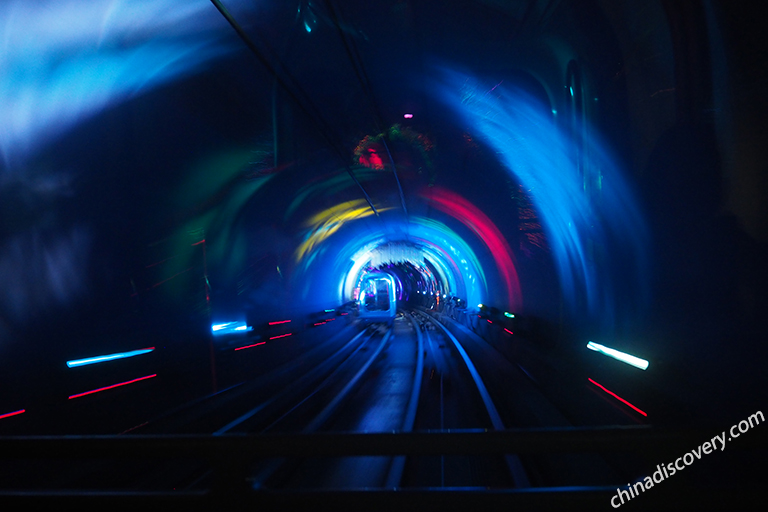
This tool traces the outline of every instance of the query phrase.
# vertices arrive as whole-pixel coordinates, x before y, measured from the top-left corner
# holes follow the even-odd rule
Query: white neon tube
[[[647,369],[649,365],[648,361],[599,344],[589,341],[586,348],[588,348],[625,363],[643,370]]]

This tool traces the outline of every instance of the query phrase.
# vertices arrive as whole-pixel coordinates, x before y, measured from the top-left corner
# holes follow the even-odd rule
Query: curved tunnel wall
[[[685,181],[662,141],[700,131],[672,129],[675,96],[691,94],[686,108],[704,110],[703,96],[691,78],[704,68],[682,70],[688,50],[680,43],[661,1],[647,19],[633,15],[631,6],[596,2],[579,14],[569,3],[554,17],[551,33],[530,37],[519,61],[509,49],[483,52],[467,65],[478,84],[475,89],[443,79],[447,99],[438,99],[438,82],[408,88],[381,117],[405,125],[401,116],[413,90],[431,99],[420,103],[412,125],[417,133],[435,134],[434,155],[403,141],[394,156],[402,175],[408,213],[405,217],[390,170],[365,167],[355,155],[355,144],[384,130],[362,113],[364,101],[348,101],[343,127],[348,133],[341,160],[330,143],[287,94],[279,95],[278,158],[273,134],[272,75],[249,65],[253,60],[223,21],[198,15],[208,7],[191,7],[180,14],[188,25],[130,11],[151,30],[141,40],[132,39],[130,27],[101,11],[92,13],[99,30],[47,39],[40,33],[37,68],[23,65],[32,44],[14,28],[38,22],[20,1],[4,5],[6,41],[27,41],[7,53],[12,73],[3,73],[1,94],[10,114],[2,140],[2,282],[6,285],[0,321],[4,362],[39,376],[73,355],[121,349],[133,333],[177,341],[192,331],[207,335],[206,292],[216,315],[272,315],[321,309],[349,299],[345,282],[358,249],[369,244],[403,242],[430,247],[465,299],[517,308],[582,333],[631,334],[653,355],[661,358],[666,344],[674,364],[681,364],[699,343],[688,330],[697,324],[699,301],[685,290],[686,304],[670,300],[667,289],[691,284],[725,258],[729,271],[717,280],[717,290],[753,309],[742,323],[752,329],[763,296],[748,274],[731,267],[760,253],[751,236],[709,211],[687,227],[700,227],[714,218],[714,232],[734,235],[714,257],[691,270],[682,256],[706,252],[706,228],[690,244],[669,221],[690,199],[663,185],[667,179]],[[554,131],[531,152],[557,161],[538,162],[524,156],[532,149],[518,143],[515,155],[508,151],[521,110],[504,98],[518,97],[509,83],[510,67],[516,75],[536,76],[549,97],[541,119]],[[579,63],[589,151],[581,176],[571,150],[556,147],[555,139],[568,137],[571,96],[566,73],[571,60]],[[735,176],[739,173],[734,142],[723,135],[723,124],[743,133],[758,122],[744,122],[748,94],[732,84],[732,93],[719,90],[718,105],[736,94],[740,117],[719,111],[717,139]],[[549,244],[527,246],[517,221],[529,195]],[[641,189],[649,212],[654,271],[638,272],[648,235],[628,199]],[[315,93],[326,99],[320,113],[332,119],[337,99],[356,87],[335,91],[319,84]],[[341,205],[357,213],[336,227],[311,218]],[[365,189],[385,191],[373,199],[382,216],[366,215],[368,206],[345,168],[349,166]],[[536,171],[542,166],[573,172],[549,185]],[[722,335],[727,329],[729,317],[720,311],[706,320]],[[508,116],[501,128],[496,118],[475,111],[491,108]],[[690,73],[678,92],[669,84],[675,73]],[[641,55],[660,48],[662,57],[645,67]],[[743,191],[731,183],[727,196],[735,204]],[[729,11],[728,42],[739,13]],[[709,136],[695,139],[692,146],[711,147]],[[459,195],[467,204],[436,192],[442,190]],[[587,23],[570,38],[569,29],[589,18]],[[565,184],[558,195],[538,192]],[[433,121],[418,125],[422,111]],[[189,31],[203,27],[201,40]],[[570,201],[573,208],[553,218]],[[713,345],[712,334],[696,328]],[[681,267],[695,275],[681,278]],[[332,69],[349,65],[341,58]]]

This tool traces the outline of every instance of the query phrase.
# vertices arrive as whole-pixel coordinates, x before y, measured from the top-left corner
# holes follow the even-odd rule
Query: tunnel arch
[[[2,5],[5,66],[0,82],[6,130],[0,132],[0,259],[6,292],[0,300],[0,348],[10,370],[30,370],[13,384],[46,375],[46,367],[33,363],[40,353],[52,366],[75,350],[112,350],[136,333],[177,344],[182,355],[188,338],[198,341],[211,333],[209,312],[225,314],[240,307],[265,315],[335,306],[349,299],[358,272],[400,260],[425,267],[419,282],[477,301],[521,308],[561,327],[608,336],[631,333],[681,367],[700,344],[692,332],[718,347],[714,332],[757,330],[762,293],[760,230],[762,130],[765,101],[755,92],[752,55],[760,48],[750,6],[724,4],[675,6],[670,2],[552,2],[540,19],[534,12],[546,3],[491,2],[499,12],[492,30],[476,25],[471,38],[440,26],[445,16],[460,14],[459,2],[430,13],[436,2],[406,2],[411,12],[366,11],[366,3],[338,2],[353,25],[373,32],[346,32],[328,24],[309,33],[293,30],[295,12],[279,3],[232,2],[232,13],[242,21],[259,8],[244,31],[282,49],[257,62],[223,19],[202,2],[184,9],[135,9],[126,2],[97,2],[75,9],[65,0],[44,8],[11,0]],[[545,159],[555,153],[566,126],[570,62],[580,65],[585,123],[583,182],[541,177],[547,161],[526,162],[519,130],[505,131],[488,113],[519,114],[510,76],[529,74],[545,89],[541,121],[548,129],[533,152]],[[390,144],[408,211],[383,152],[372,169],[354,155],[365,136],[376,138],[398,124],[431,138],[432,149],[421,152],[400,140]],[[719,266],[691,267],[716,239],[730,241],[717,254],[735,278],[721,275],[719,287],[730,294],[734,315],[713,307],[723,296],[711,293],[709,303],[683,287],[663,282],[665,274],[683,282],[706,283]],[[532,258],[522,249],[507,187],[519,187],[538,209],[537,228],[550,243]],[[442,98],[433,63],[440,59],[481,83],[473,92],[465,79],[447,84],[454,98]],[[695,209],[716,236],[680,232],[679,223]],[[679,253],[665,255],[648,244],[650,233],[668,236]],[[718,159],[707,160],[708,180],[688,171],[717,144]],[[404,243],[415,255],[385,260],[386,247]],[[308,226],[306,220],[340,204],[350,216],[339,223],[340,209]],[[675,147],[693,141],[706,152],[675,154]],[[697,201],[668,187],[673,181],[682,190],[706,189]],[[340,32],[360,53],[359,62],[350,62]],[[700,331],[703,309],[720,331]],[[573,159],[563,158],[548,168],[575,170]],[[669,299],[668,288],[681,288],[685,303]],[[534,16],[523,20],[515,11],[530,5]],[[638,189],[649,195],[644,206],[633,202]],[[468,204],[441,192],[440,188],[461,196]],[[649,227],[642,206],[652,211]],[[40,58],[29,66],[30,51]]]

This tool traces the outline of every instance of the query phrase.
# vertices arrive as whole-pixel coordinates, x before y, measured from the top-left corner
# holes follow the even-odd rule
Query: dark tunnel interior
[[[303,360],[321,340],[371,320],[395,323],[411,310],[450,322],[456,330],[484,340],[520,368],[572,427],[726,428],[768,405],[766,358],[768,283],[766,42],[756,2],[559,0],[224,1],[124,0],[33,2],[10,0],[0,7],[0,436],[116,435],[172,410],[241,385],[287,362]],[[510,378],[489,381],[490,394],[534,401]],[[561,427],[544,416],[507,427]],[[724,477],[712,463],[699,481]],[[737,464],[758,458],[746,453]]]

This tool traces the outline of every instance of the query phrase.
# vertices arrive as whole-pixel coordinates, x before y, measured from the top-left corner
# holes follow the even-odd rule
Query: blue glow
[[[152,346],[151,348],[141,349],[127,352],[117,353],[89,358],[76,360],[67,361],[66,365],[70,368],[82,366],[104,362],[119,359],[127,358],[149,353],[156,349]]]
[[[646,246],[649,238],[646,225],[635,200],[621,173],[598,140],[597,134],[588,129],[582,152],[577,151],[574,141],[562,130],[550,114],[551,108],[505,82],[489,90],[480,86],[474,78],[464,74],[444,69],[439,89],[446,104],[453,109],[468,126],[471,132],[480,135],[530,195],[540,217],[553,254],[565,299],[575,309],[578,296],[585,295],[588,310],[608,323],[613,319],[615,281],[633,279],[637,289],[632,299],[644,307],[648,299]],[[585,177],[580,175],[574,157],[578,154],[589,155],[589,159],[583,167],[589,179],[593,179],[598,170],[604,177],[602,188],[585,193]],[[621,261],[623,273],[611,275],[611,269],[603,265],[599,277],[592,250],[599,247],[607,261]]]
[[[414,215],[410,219],[406,228],[409,234],[408,240],[399,245],[395,233],[402,231],[402,227],[381,223],[381,230],[363,229],[359,231],[354,228],[344,234],[344,245],[327,257],[332,258],[329,274],[345,276],[337,286],[343,303],[354,298],[354,291],[366,266],[373,263],[378,264],[388,262],[391,253],[395,261],[408,261],[418,267],[425,267],[424,259],[433,265],[439,277],[451,293],[469,297],[473,300],[482,300],[487,293],[487,281],[478,259],[468,244],[461,239],[458,234],[440,222]],[[465,260],[461,268],[455,262]],[[470,276],[479,276],[479,280]],[[406,244],[411,244],[410,249]]]
[[[0,102],[0,152],[7,164],[22,161],[41,146],[90,116],[158,86],[200,70],[204,64],[239,47],[231,35],[231,30],[221,16],[216,15],[209,2],[180,0],[70,0],[40,1],[12,0],[0,3]],[[228,8],[240,7],[241,2],[229,0]]]
[[[614,349],[589,341],[586,348],[588,348],[625,363],[643,370],[647,369],[649,365],[648,361]]]
[[[211,330],[214,335],[221,335],[233,333],[240,333],[250,331],[254,328],[247,326],[246,321],[234,321],[232,322],[222,323],[216,324],[212,324]]]

